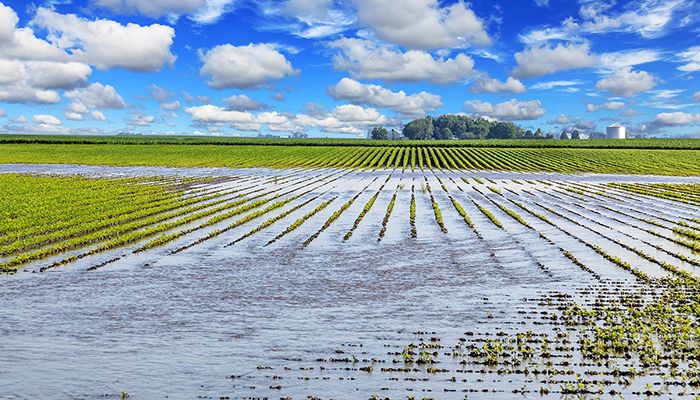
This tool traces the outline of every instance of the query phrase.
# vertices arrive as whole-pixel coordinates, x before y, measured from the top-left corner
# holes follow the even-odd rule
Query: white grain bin
[[[606,131],[606,135],[608,139],[624,139],[626,138],[625,127],[619,124],[615,123],[607,127]]]

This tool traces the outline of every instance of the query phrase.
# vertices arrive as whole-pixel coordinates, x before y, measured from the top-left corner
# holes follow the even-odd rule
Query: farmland
[[[342,397],[344,393],[357,393],[357,398],[488,398],[536,395],[553,399],[567,396],[622,396],[625,398],[700,396],[697,364],[700,308],[697,268],[700,267],[700,180],[694,177],[579,174],[590,161],[523,157],[495,149],[459,153],[438,147],[345,149],[347,157],[337,168],[325,167],[337,154],[326,146],[309,146],[309,153],[297,153],[295,146],[285,146],[290,156],[270,169],[134,167],[130,161],[120,166],[1,165],[0,267],[5,274],[1,299],[6,308],[19,311],[0,315],[3,354],[14,354],[13,373],[0,361],[0,370],[10,382],[5,391],[43,397],[47,393],[117,395],[124,389],[131,397]],[[210,156],[207,146],[146,145],[189,155],[179,158],[204,166]],[[214,146],[214,151],[252,151],[258,165],[262,154],[254,146]],[[74,392],[63,383],[78,377],[82,391]],[[575,175],[544,169],[559,162]],[[60,360],[77,360],[73,370],[62,372]],[[461,168],[458,153],[481,167]],[[54,162],[79,153],[62,153],[59,145]],[[605,166],[619,165],[620,158],[601,160]]]
[[[35,163],[134,166],[263,168],[347,168],[355,169],[372,168],[468,170],[581,173],[642,174],[700,176],[700,165],[697,161],[698,150],[686,142],[641,141],[638,148],[626,148],[611,141],[598,141],[610,147],[603,148],[547,146],[541,147],[512,147],[551,141],[492,141],[492,147],[442,146],[440,142],[400,142],[389,145],[343,145],[343,141],[309,142],[313,145],[281,145],[276,141],[269,143],[264,140],[249,142],[245,145],[211,144],[217,141],[204,141],[187,144],[141,143],[102,143],[68,144],[22,143],[0,144],[0,163]]]

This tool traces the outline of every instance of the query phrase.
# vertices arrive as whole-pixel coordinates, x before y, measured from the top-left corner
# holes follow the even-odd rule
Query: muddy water
[[[391,367],[404,345],[434,335],[450,346],[465,332],[542,330],[535,319],[522,316],[547,311],[529,300],[553,292],[573,293],[597,283],[592,277],[570,264],[554,247],[535,242],[536,234],[508,220],[504,228],[514,239],[503,241],[503,231],[490,224],[475,208],[465,202],[465,208],[480,228],[480,239],[451,213],[445,216],[450,235],[440,232],[426,202],[417,214],[418,240],[408,238],[408,210],[399,208],[389,221],[387,236],[379,243],[375,237],[398,179],[388,187],[349,243],[339,243],[365,201],[359,201],[331,228],[305,249],[299,246],[334,210],[328,209],[307,225],[272,246],[262,246],[286,226],[284,222],[232,247],[223,246],[244,231],[236,231],[173,256],[157,249],[91,273],[81,268],[68,268],[39,274],[25,273],[0,278],[0,399],[63,398],[86,399],[118,398],[123,389],[132,399],[281,397],[366,398],[373,394],[392,397],[465,398],[463,390],[470,389],[469,398],[523,398],[511,392],[527,383],[524,377],[501,377],[496,374],[462,373],[466,381],[448,382],[448,376],[421,371],[404,374],[379,373],[380,367]],[[59,172],[98,175],[135,175],[281,174],[285,171],[83,167],[65,166]],[[493,179],[566,179],[597,182],[630,181],[631,177],[481,173]],[[56,173],[55,166],[5,166],[0,166],[2,172]],[[692,178],[635,177],[635,181],[698,181]],[[354,362],[327,362],[331,358],[354,358]],[[376,370],[370,374],[357,368],[373,364]],[[400,179],[410,189],[413,176],[407,175]],[[444,195],[435,194],[442,207],[448,207]],[[342,192],[336,208],[351,196]],[[410,195],[405,191],[399,204],[406,205]],[[364,178],[348,188],[370,183]],[[366,174],[387,176],[381,171]],[[548,265],[548,273],[537,262]]]

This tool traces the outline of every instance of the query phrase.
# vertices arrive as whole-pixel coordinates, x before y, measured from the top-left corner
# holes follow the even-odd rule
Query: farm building
[[[608,139],[625,139],[626,137],[625,127],[619,124],[615,123],[609,126],[608,126],[606,130],[606,134]]]

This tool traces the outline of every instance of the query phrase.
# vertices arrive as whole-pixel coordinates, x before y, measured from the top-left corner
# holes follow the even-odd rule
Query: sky
[[[514,122],[525,128],[554,133],[573,128],[585,133],[602,132],[613,122],[622,123],[632,135],[668,137],[700,137],[700,2],[693,0],[634,0],[630,1],[570,0],[445,1],[429,0],[88,0],[0,1],[0,133],[116,134],[120,133],[239,136],[306,134],[311,137],[364,137],[371,126],[399,127],[409,121],[426,115],[457,114]]]

